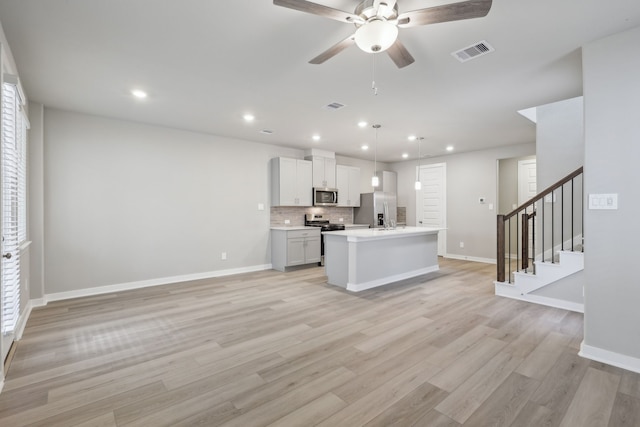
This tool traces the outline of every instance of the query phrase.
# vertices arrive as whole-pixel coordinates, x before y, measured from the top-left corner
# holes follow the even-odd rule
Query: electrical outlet
[[[464,248],[464,242],[461,241],[459,244],[460,248]]]
[[[284,222],[285,226],[286,225],[290,224],[290,220],[289,219],[285,219]]]
[[[222,252],[221,255],[221,260],[227,260],[227,254],[226,252]]]
[[[339,218],[339,222],[343,222],[345,220],[343,218]]]
[[[260,211],[264,211],[265,209],[265,205],[263,203],[259,203],[258,206],[258,210]]]

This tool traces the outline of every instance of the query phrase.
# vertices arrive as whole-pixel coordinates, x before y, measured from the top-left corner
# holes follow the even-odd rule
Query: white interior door
[[[526,160],[518,161],[518,205],[520,205],[534,197],[537,193],[537,182],[536,159]]]
[[[421,190],[416,191],[416,225],[425,227],[446,228],[446,163],[437,163],[439,164],[424,165],[420,166],[419,177],[421,184]],[[443,257],[446,253],[446,230],[441,230],[438,235],[438,255]]]
[[[531,199],[537,194],[537,182],[536,159],[518,161],[518,206],[519,206]],[[529,220],[529,228],[528,251],[530,260],[534,258],[533,249],[533,230],[537,222],[537,218],[535,217],[531,220]],[[527,209],[527,213],[532,213],[534,209],[533,207]],[[533,227],[531,221],[534,222]]]

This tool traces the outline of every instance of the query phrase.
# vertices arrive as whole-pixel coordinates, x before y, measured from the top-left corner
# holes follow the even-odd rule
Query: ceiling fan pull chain
[[[377,96],[378,92],[378,89],[375,82],[375,60],[376,54],[373,54],[372,57],[372,85],[373,95],[376,96]]]

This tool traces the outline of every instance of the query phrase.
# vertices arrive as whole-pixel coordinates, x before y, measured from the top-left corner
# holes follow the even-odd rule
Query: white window
[[[2,252],[2,272],[1,277],[2,297],[1,332],[5,335],[14,333],[20,312],[20,248],[27,240],[26,197],[26,131],[27,121],[22,110],[22,101],[17,85],[17,79],[7,76],[2,87],[2,116],[1,143],[2,171],[1,182],[2,204],[1,208]],[[15,79],[16,83],[11,82]]]

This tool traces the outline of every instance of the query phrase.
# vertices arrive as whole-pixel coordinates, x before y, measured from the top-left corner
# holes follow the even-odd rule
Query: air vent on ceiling
[[[274,133],[274,131],[269,129],[262,129],[260,132],[260,133],[268,135],[270,135]]]
[[[323,107],[323,109],[325,109],[331,111],[335,111],[345,107],[345,105],[338,102],[333,102]]]
[[[452,53],[452,55],[456,58],[461,62],[464,62],[495,51],[495,49],[485,41],[481,41]]]

